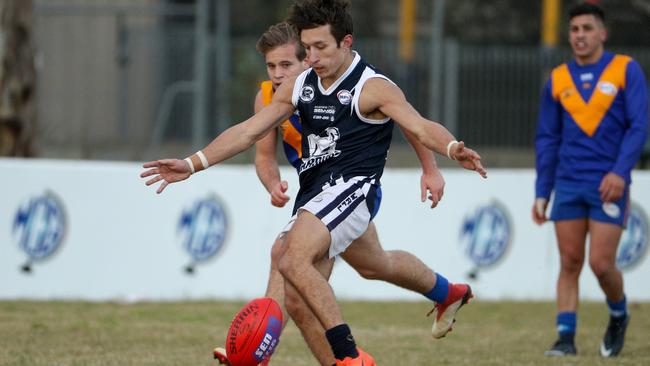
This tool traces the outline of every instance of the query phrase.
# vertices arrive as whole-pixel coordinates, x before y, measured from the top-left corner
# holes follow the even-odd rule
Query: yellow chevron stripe
[[[552,93],[554,98],[559,101],[565,109],[572,117],[576,123],[590,138],[595,132],[607,112],[611,106],[619,90],[625,88],[625,73],[627,64],[631,61],[631,57],[620,55],[616,55],[605,69],[602,74],[588,103],[585,102],[578,91],[572,79],[567,65],[564,64],[554,69],[552,73]]]

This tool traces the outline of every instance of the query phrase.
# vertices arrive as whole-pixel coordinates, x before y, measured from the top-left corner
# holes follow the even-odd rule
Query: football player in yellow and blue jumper
[[[628,215],[631,178],[631,171],[638,161],[648,134],[648,97],[646,81],[638,63],[628,56],[611,53],[603,50],[607,35],[604,12],[596,5],[585,3],[571,7],[569,14],[569,40],[575,59],[554,68],[543,92],[536,136],[536,198],[532,210],[533,220],[540,225],[546,221],[546,207],[553,191],[554,195],[550,218],[554,222],[560,255],[561,265],[557,286],[557,327],[559,338],[546,355],[551,356],[573,355],[577,353],[574,341],[576,330],[576,312],[579,298],[578,283],[585,256],[586,236],[590,239],[589,264],[606,297],[610,318],[600,349],[601,357],[616,357],[623,348],[625,332],[630,318],[627,308],[622,275],[616,266],[617,247]]]

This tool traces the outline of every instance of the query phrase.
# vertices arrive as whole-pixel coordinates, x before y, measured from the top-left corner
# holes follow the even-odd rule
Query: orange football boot
[[[336,366],[376,366],[374,359],[368,354],[358,347],[357,349],[359,356],[355,358],[347,357],[342,360],[336,360]]]

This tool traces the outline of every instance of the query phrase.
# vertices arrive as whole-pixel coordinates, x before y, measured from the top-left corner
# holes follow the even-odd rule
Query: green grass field
[[[430,334],[431,319],[424,317],[430,308],[425,302],[344,302],[342,306],[345,318],[350,325],[359,345],[375,357],[380,365],[650,365],[650,303],[631,304],[632,317],[623,354],[616,360],[603,360],[596,354],[608,317],[605,305],[600,303],[582,303],[579,313],[577,343],[579,356],[566,359],[547,359],[541,354],[554,340],[554,305],[550,303],[483,302],[475,301],[461,310],[454,331],[442,340],[433,340]],[[243,303],[204,302],[119,304],[114,303],[47,302],[0,302],[0,365],[92,366],[97,365],[217,365],[210,357],[213,346],[223,345],[229,321]],[[295,325],[290,323],[284,331],[280,344],[271,364],[288,366],[315,365]]]

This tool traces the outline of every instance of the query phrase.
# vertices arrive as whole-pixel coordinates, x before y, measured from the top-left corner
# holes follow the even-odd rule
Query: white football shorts
[[[325,185],[322,192],[315,196],[298,210],[281,232],[280,236],[284,236],[292,227],[295,222],[300,211],[308,211],[320,219],[330,232],[331,240],[328,257],[333,258],[346,250],[349,245],[366,231],[370,222],[378,210],[381,197],[381,191],[375,183],[375,178],[361,177],[352,178],[345,182],[339,181],[333,185]]]

